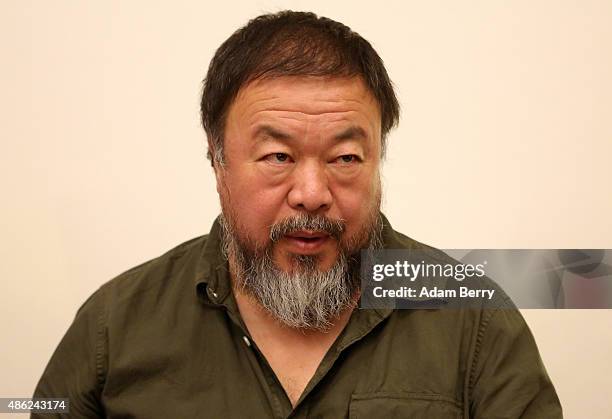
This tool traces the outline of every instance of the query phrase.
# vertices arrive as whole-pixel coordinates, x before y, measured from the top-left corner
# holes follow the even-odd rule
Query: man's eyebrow
[[[294,138],[289,134],[281,131],[269,125],[264,124],[257,127],[254,133],[253,137],[261,139],[268,139],[270,138],[278,140],[288,140]]]
[[[271,125],[264,124],[259,126],[255,129],[253,137],[259,139],[273,139],[283,141],[293,139],[293,136],[289,134],[271,126]],[[353,125],[340,132],[333,137],[335,141],[356,140],[364,140],[368,138],[366,131],[361,127],[357,125]]]
[[[365,140],[369,137],[366,132],[361,126],[353,125],[333,137],[335,140],[340,141],[355,139]]]

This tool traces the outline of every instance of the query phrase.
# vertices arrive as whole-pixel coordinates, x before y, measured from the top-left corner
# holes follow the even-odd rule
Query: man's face
[[[325,78],[286,77],[253,82],[241,90],[228,112],[225,130],[225,166],[216,165],[217,188],[221,198],[224,247],[229,257],[234,286],[251,297],[280,323],[293,328],[327,330],[344,311],[353,307],[359,290],[359,280],[355,272],[357,260],[353,255],[365,247],[378,247],[380,240],[380,183],[379,172],[380,150],[380,116],[376,102],[358,78]]]
[[[282,221],[303,214],[323,216],[332,220],[343,220],[345,229],[339,240],[357,247],[364,244],[363,229],[378,212],[381,192],[379,170],[381,151],[381,119],[377,102],[359,78],[281,77],[254,81],[242,88],[228,110],[224,134],[224,148],[225,164],[223,168],[216,167],[217,185],[225,215],[234,223],[235,232],[244,242],[259,248],[270,246],[270,227]],[[283,271],[292,271],[297,256],[309,256],[316,258],[319,270],[329,269],[337,260],[341,243],[335,238],[323,232],[303,230],[283,235],[272,246],[272,259]]]

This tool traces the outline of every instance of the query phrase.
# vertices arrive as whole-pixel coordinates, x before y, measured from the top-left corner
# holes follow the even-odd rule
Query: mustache
[[[346,228],[346,222],[342,219],[332,219],[322,215],[316,215],[305,213],[286,218],[274,224],[270,228],[270,239],[274,244],[284,236],[302,230],[306,230],[318,232],[324,232],[339,241]]]

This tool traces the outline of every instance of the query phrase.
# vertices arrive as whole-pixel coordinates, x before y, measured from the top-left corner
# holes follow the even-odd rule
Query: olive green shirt
[[[296,405],[292,406],[278,379],[243,323],[232,293],[226,259],[222,256],[219,224],[216,220],[209,234],[189,241],[153,260],[127,271],[104,285],[85,302],[52,357],[35,391],[35,397],[69,397],[70,417],[149,418],[499,418],[562,418],[561,405],[540,358],[534,339],[520,313],[505,295],[496,309],[379,309],[371,310],[355,309],[347,325],[326,354]],[[383,235],[386,249],[429,249],[433,254],[441,252],[423,245],[393,230],[385,217]]]

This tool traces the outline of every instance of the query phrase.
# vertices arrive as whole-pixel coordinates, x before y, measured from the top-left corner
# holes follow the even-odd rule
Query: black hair
[[[201,118],[203,127],[214,149],[214,157],[209,151],[208,156],[223,164],[223,132],[227,110],[241,88],[252,80],[270,77],[293,76],[361,77],[378,103],[381,115],[381,146],[384,154],[386,135],[399,121],[399,105],[383,62],[370,43],[342,23],[308,12],[283,11],[273,14],[264,14],[249,21],[246,25],[235,32],[219,47],[211,61],[203,86],[201,102]]]

